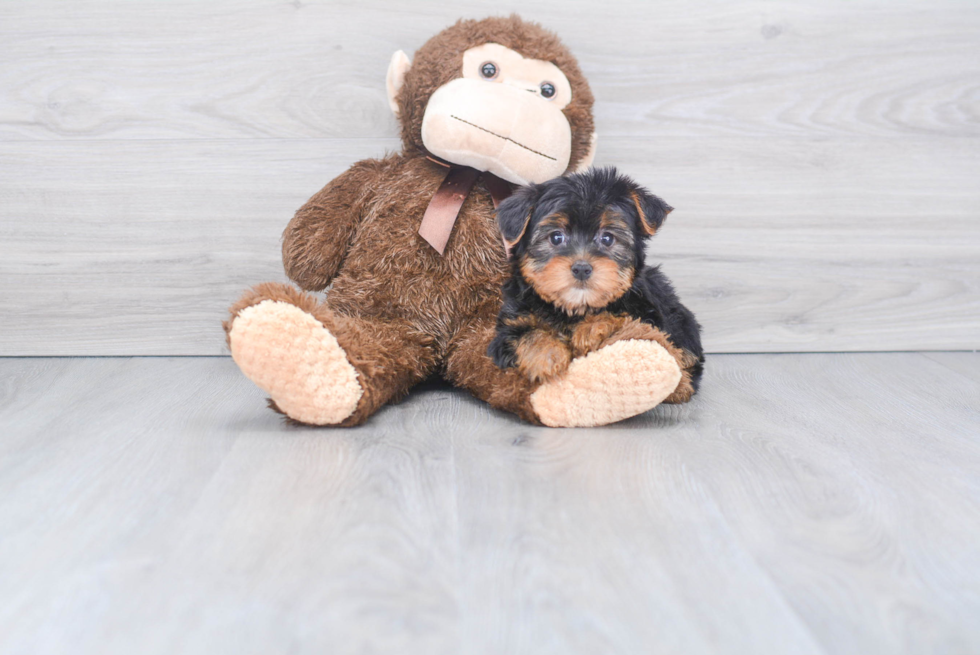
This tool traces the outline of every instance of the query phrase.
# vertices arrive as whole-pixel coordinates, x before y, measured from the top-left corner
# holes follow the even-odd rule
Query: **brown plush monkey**
[[[402,51],[393,56],[386,81],[390,102],[400,121],[404,151],[382,159],[360,161],[330,183],[298,211],[284,232],[283,257],[287,275],[306,292],[329,289],[324,302],[286,285],[268,283],[255,287],[233,306],[225,327],[232,356],[244,373],[270,395],[275,408],[303,424],[351,426],[362,423],[384,403],[406,393],[414,384],[437,372],[487,402],[532,422],[555,426],[600,425],[636,415],[658,404],[674,390],[682,376],[676,361],[655,341],[623,339],[573,360],[564,377],[538,386],[512,369],[498,369],[487,355],[501,301],[501,286],[508,274],[505,253],[495,221],[493,196],[506,196],[508,183],[540,182],[590,165],[595,144],[591,92],[574,58],[553,33],[515,17],[460,21],[423,44],[411,64]]]

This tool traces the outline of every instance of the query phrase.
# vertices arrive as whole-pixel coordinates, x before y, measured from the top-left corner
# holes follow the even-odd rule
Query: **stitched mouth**
[[[501,135],[454,115],[450,115],[450,117],[463,123],[476,128],[491,135],[514,144],[530,152],[550,160],[553,161],[557,161],[557,159],[535,150],[527,146],[507,137]]]

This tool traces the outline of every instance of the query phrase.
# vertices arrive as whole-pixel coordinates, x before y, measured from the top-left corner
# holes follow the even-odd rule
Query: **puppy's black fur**
[[[696,392],[703,369],[704,356],[700,339],[700,327],[691,311],[681,304],[670,282],[657,266],[646,265],[644,244],[657,231],[672,208],[614,168],[594,169],[522,188],[500,205],[497,214],[502,235],[510,248],[512,276],[503,286],[504,301],[497,323],[497,334],[487,352],[501,368],[517,366],[517,344],[524,335],[542,325],[561,335],[569,335],[586,316],[602,312],[632,317],[660,329],[672,343],[688,353],[686,369]]]

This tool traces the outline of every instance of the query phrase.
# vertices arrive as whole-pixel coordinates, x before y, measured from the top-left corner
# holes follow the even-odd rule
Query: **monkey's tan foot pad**
[[[350,363],[334,335],[315,318],[294,305],[280,301],[266,300],[241,311],[234,319],[229,335],[230,346],[233,359],[247,377],[269,394],[279,408],[292,419],[312,425],[338,424],[352,414],[363,392],[357,380],[357,372]]]
[[[681,379],[681,371],[675,359],[657,342],[645,340],[626,340],[616,342],[572,361],[565,375],[542,385],[530,396],[531,405],[544,424],[553,427],[589,427],[610,424],[645,412],[659,404],[673,392]]]

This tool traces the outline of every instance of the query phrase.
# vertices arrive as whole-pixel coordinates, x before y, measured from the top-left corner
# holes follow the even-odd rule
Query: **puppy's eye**
[[[609,247],[613,245],[615,241],[615,237],[611,233],[607,232],[603,232],[600,237],[600,241],[601,245],[605,247]]]
[[[480,72],[482,76],[486,79],[492,79],[496,77],[498,73],[498,68],[493,62],[489,62],[489,61],[482,64],[480,68]]]
[[[557,246],[562,244],[565,240],[565,236],[563,232],[556,230],[549,235],[549,239],[552,245]]]
[[[556,90],[553,84],[549,82],[543,82],[540,86],[541,96],[547,99],[550,99],[554,97],[556,93]]]

